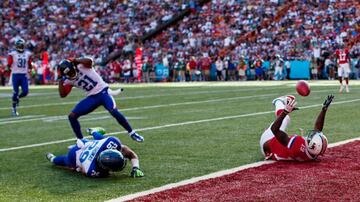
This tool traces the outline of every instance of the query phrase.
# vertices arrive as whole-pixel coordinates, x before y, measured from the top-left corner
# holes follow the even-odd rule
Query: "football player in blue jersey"
[[[70,148],[68,153],[66,155],[56,156],[51,153],[46,154],[46,158],[55,165],[71,169],[75,171],[80,172],[89,177],[105,177],[109,176],[110,172],[115,172],[123,170],[126,165],[127,159],[129,159],[132,165],[131,177],[143,177],[144,173],[140,170],[138,157],[135,152],[131,150],[128,146],[122,144],[118,138],[112,136],[106,137],[104,136],[105,130],[102,128],[91,128],[86,130],[95,138],[91,140],[87,139],[77,139],[76,145]]]
[[[138,134],[132,128],[125,117],[117,109],[115,101],[112,96],[107,83],[105,83],[98,73],[92,68],[93,62],[90,58],[77,58],[73,59],[66,59],[61,61],[58,65],[62,79],[59,82],[59,91],[60,97],[64,98],[70,93],[73,86],[84,90],[87,97],[79,102],[71,112],[68,117],[72,128],[77,138],[82,139],[83,137],[80,125],[78,118],[91,112],[100,106],[103,106],[117,121],[121,126],[127,130],[132,139],[138,142],[143,142],[144,138]]]

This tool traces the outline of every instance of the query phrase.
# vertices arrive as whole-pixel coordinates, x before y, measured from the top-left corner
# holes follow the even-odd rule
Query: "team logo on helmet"
[[[126,165],[127,161],[126,160],[121,152],[117,150],[108,149],[101,152],[98,157],[97,160],[98,165],[103,169],[111,171],[119,171],[123,170]]]
[[[73,80],[74,79],[77,77],[77,72],[74,65],[71,61],[65,59],[60,62],[58,66],[61,74],[62,75],[69,79]]]
[[[15,43],[15,47],[17,51],[22,52],[24,51],[25,47],[25,40],[21,38],[20,38],[16,40]]]
[[[316,157],[324,154],[327,148],[328,142],[326,137],[323,133],[319,131],[314,130],[310,132],[306,139],[306,143],[307,151],[312,155]]]

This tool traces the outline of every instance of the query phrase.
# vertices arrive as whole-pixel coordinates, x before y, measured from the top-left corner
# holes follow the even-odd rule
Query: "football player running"
[[[12,105],[12,116],[18,116],[19,114],[16,108],[19,104],[19,100],[24,97],[28,95],[28,80],[27,75],[29,71],[32,67],[31,62],[32,64],[31,52],[25,50],[25,40],[21,38],[15,40],[15,50],[10,52],[8,56],[8,62],[7,67],[11,72],[12,84],[13,88]],[[21,86],[21,92],[19,95],[19,88]]]
[[[327,139],[322,132],[325,119],[326,112],[332,101],[334,97],[333,95],[329,95],[324,102],[321,111],[318,116],[315,123],[314,130],[311,131],[306,138],[301,136],[294,135],[290,136],[285,132],[281,128],[283,121],[287,115],[293,111],[297,104],[295,99],[287,98],[284,110],[282,111],[276,119],[270,126],[262,135],[260,141],[260,148],[266,160],[270,159],[275,160],[287,160],[304,161],[308,161],[316,159],[319,155],[323,155],[327,148]]]
[[[59,91],[60,97],[64,98],[70,93],[73,86],[84,90],[87,96],[87,97],[79,102],[72,110],[68,117],[71,126],[77,138],[82,139],[83,137],[80,125],[78,118],[91,112],[100,106],[103,106],[117,121],[121,126],[127,130],[132,139],[138,142],[143,142],[144,138],[136,133],[132,128],[125,117],[118,110],[115,102],[108,87],[108,84],[104,82],[98,73],[92,68],[93,62],[90,58],[77,58],[73,59],[68,59],[62,60],[58,65],[62,79],[59,82]]]
[[[57,156],[49,152],[46,157],[50,162],[57,166],[61,166],[82,173],[86,176],[91,177],[105,177],[109,176],[110,172],[117,172],[123,170],[129,158],[132,165],[131,177],[143,177],[144,173],[140,170],[138,157],[135,152],[131,150],[128,146],[122,144],[118,138],[110,136],[104,137],[105,131],[103,128],[91,128],[87,131],[93,136],[94,140],[82,139],[77,139],[76,145],[70,148],[68,154]]]

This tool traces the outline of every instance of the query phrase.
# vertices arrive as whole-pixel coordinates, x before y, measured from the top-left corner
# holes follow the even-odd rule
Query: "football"
[[[303,96],[307,96],[309,95],[311,90],[310,91],[310,87],[307,81],[303,80],[299,80],[296,85],[296,90],[299,95]]]

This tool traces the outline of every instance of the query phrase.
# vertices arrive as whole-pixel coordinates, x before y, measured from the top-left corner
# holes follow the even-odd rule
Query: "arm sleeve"
[[[8,60],[8,67],[12,67],[11,66],[13,62],[13,58],[12,55],[8,55],[7,62]]]
[[[28,64],[29,69],[32,69],[32,57],[30,56],[29,55]]]

